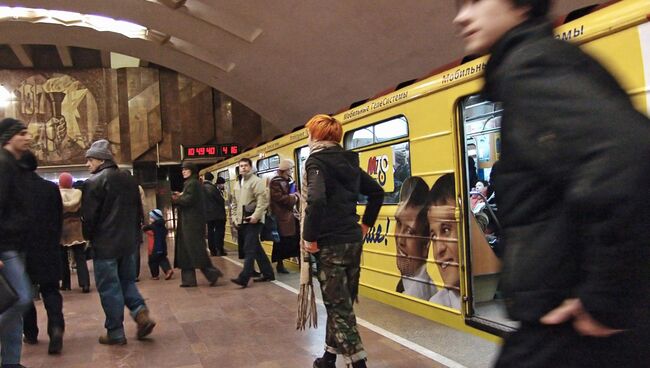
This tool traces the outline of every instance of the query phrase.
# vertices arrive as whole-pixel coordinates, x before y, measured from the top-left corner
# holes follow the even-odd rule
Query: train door
[[[461,133],[461,155],[463,159],[465,172],[463,183],[466,195],[461,201],[463,205],[463,214],[466,225],[467,252],[468,276],[467,283],[470,297],[468,323],[477,324],[479,328],[486,329],[498,334],[516,328],[516,323],[508,319],[499,286],[499,279],[501,267],[502,244],[500,243],[501,227],[499,222],[498,191],[493,185],[493,180],[501,153],[501,121],[503,109],[500,103],[488,101],[476,94],[460,100],[459,107],[461,122],[459,129]]]

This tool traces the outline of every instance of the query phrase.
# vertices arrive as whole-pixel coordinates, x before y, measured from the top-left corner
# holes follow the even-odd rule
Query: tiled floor
[[[125,324],[129,340],[127,346],[104,346],[97,343],[97,337],[103,333],[104,316],[95,289],[89,294],[83,294],[78,290],[64,292],[64,309],[66,324],[63,354],[59,356],[48,356],[45,313],[41,302],[37,302],[41,330],[40,343],[34,346],[25,346],[23,350],[23,364],[30,368],[81,367],[153,367],[160,368],[239,367],[290,368],[311,367],[313,359],[322,354],[324,337],[325,311],[319,306],[319,328],[302,331],[295,330],[296,294],[271,283],[254,284],[243,290],[227,280],[239,273],[240,267],[222,258],[213,258],[214,263],[227,274],[216,287],[210,288],[200,275],[198,288],[179,288],[179,274],[169,281],[149,279],[147,267],[142,268],[141,281],[138,285],[158,324],[149,341],[135,340],[135,324],[128,319]],[[373,367],[441,367],[438,363],[361,326],[360,332],[369,355],[368,366]],[[337,367],[345,367],[340,357]]]

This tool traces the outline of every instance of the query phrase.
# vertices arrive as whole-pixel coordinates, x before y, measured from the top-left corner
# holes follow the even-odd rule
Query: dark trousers
[[[47,314],[48,318],[47,333],[51,336],[53,329],[60,328],[62,332],[65,328],[64,318],[62,310],[62,297],[58,289],[58,282],[40,284],[39,289]],[[37,312],[33,302],[27,311],[25,311],[23,315],[23,331],[24,335],[35,340],[38,336],[39,330],[37,323]]]
[[[647,327],[634,330],[627,331],[604,338],[582,336],[575,331],[571,323],[554,326],[548,326],[539,324],[523,323],[519,329],[507,337],[502,348],[495,367],[499,368],[518,367],[557,367],[561,368],[576,367],[647,367],[650,360],[650,352],[648,348],[649,335]]]
[[[218,220],[207,221],[207,231],[208,245],[211,255],[224,255],[225,253],[224,245],[225,227],[226,219],[221,220],[217,219]]]
[[[171,270],[171,266],[166,254],[151,254],[148,259],[148,263],[149,267],[152,277],[159,277],[159,268],[162,268],[163,272],[166,273]]]
[[[78,244],[67,247],[63,246],[61,247],[62,267],[62,287],[66,289],[71,289],[71,282],[70,267],[68,259],[68,249],[71,249],[75,260],[77,273],[78,284],[81,288],[90,286],[89,272],[88,270],[85,251],[85,243]]]
[[[267,278],[274,278],[274,273],[270,262],[260,243],[260,235],[263,225],[262,223],[257,223],[255,224],[244,224],[239,227],[240,237],[239,236],[240,241],[243,240],[244,260],[244,266],[238,278],[244,283],[248,282],[254,270],[254,262],[258,262],[257,263],[263,276]]]

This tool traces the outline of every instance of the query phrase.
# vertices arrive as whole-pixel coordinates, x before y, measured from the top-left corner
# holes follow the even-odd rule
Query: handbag
[[[0,273],[0,315],[6,311],[17,302],[19,298],[14,288],[9,283],[5,278],[3,274]]]
[[[276,218],[271,214],[267,213],[265,216],[265,220],[263,228],[261,234],[260,233],[261,240],[267,241],[280,242],[280,235],[278,230],[278,226]]]

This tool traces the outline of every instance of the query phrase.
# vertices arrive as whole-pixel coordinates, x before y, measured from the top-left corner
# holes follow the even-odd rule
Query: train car
[[[359,153],[361,166],[385,188],[385,200],[377,223],[366,236],[362,258],[361,294],[452,327],[495,341],[505,334],[517,328],[517,322],[508,320],[498,286],[501,250],[499,242],[498,189],[489,187],[490,178],[500,155],[500,136],[502,108],[498,101],[487,101],[480,96],[487,56],[469,61],[453,63],[420,80],[410,81],[368,100],[358,102],[334,116],[344,124],[343,147]],[[624,0],[578,10],[558,22],[555,37],[578,44],[613,73],[628,93],[636,108],[650,116],[650,3],[646,0]],[[300,129],[203,170],[225,178],[231,195],[237,174],[236,165],[241,157],[251,158],[260,176],[272,176],[281,158],[291,158],[297,163],[295,177],[298,186],[309,153],[306,130]],[[236,245],[236,230],[230,226],[226,241]],[[427,217],[418,216],[428,197],[430,205]],[[265,250],[270,254],[272,244],[264,244]],[[364,203],[359,201],[358,212],[363,212]]]

